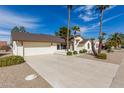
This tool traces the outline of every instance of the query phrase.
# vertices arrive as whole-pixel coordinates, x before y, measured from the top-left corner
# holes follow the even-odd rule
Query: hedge
[[[77,51],[73,51],[74,56],[75,55],[79,53]]]
[[[101,53],[97,55],[97,58],[102,59],[107,59],[107,54],[105,53]]]
[[[69,50],[66,54],[69,56],[71,56],[73,53],[70,51]]]
[[[80,50],[79,53],[83,53],[83,50]]]
[[[83,49],[83,53],[86,53],[88,51],[85,49]]]
[[[25,62],[24,58],[20,56],[8,56],[10,57],[6,57],[0,58],[0,67],[2,67],[14,65],[20,64]]]

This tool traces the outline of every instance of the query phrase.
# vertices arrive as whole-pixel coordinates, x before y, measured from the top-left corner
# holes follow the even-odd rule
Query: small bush
[[[112,49],[110,45],[107,46],[107,51],[108,53],[112,52]]]
[[[102,54],[98,54],[97,57],[97,58],[102,59],[107,59],[107,54],[105,53],[100,53]]]
[[[71,56],[72,54],[71,50],[70,52],[69,50],[67,53],[68,56]]]
[[[75,55],[79,53],[77,51],[73,51],[74,56]]]
[[[79,53],[83,53],[83,50],[80,50]]]
[[[0,58],[0,67],[10,66],[13,65],[20,64],[24,62],[25,62],[24,58],[20,56],[8,56],[10,57],[6,57]]]
[[[85,49],[83,49],[83,53],[86,53],[88,51]]]

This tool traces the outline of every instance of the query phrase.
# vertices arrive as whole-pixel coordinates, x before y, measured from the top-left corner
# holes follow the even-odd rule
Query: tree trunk
[[[97,54],[94,46],[95,44],[94,45],[94,40],[91,40],[92,51],[95,57],[96,55],[97,57]]]
[[[68,5],[68,24],[67,37],[67,52],[69,49],[69,35],[70,23],[70,5]]]
[[[103,14],[103,10],[101,10],[100,21],[100,26],[99,39],[99,43],[98,54],[102,53],[101,52],[102,46],[102,20]]]

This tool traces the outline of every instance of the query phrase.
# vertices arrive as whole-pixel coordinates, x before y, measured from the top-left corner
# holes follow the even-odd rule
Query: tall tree
[[[69,39],[70,39],[69,35],[70,25],[70,15],[72,7],[72,5],[68,5],[67,8],[68,6],[68,23],[67,36],[67,42],[66,40],[67,44],[67,52],[69,49]]]
[[[26,32],[26,30],[24,26],[20,26],[20,30],[19,28],[20,32]]]
[[[18,27],[16,25],[13,29],[12,27],[11,33],[14,32],[19,32],[20,31]]]
[[[96,39],[92,38],[91,39],[91,45],[92,51],[95,57],[96,55],[97,57],[97,53],[95,49],[95,45],[94,40]]]
[[[21,27],[14,26],[16,27],[12,28],[11,32],[26,32],[26,30],[24,26],[19,26]]]
[[[109,5],[97,5],[96,8],[97,12],[98,10],[100,14],[100,25],[99,38],[99,44],[98,53],[101,53],[102,43],[102,39],[103,41],[102,36],[103,38],[102,34],[103,36],[102,27],[102,21],[104,13],[104,9],[105,11],[108,7],[109,9]]]
[[[72,29],[74,31],[73,42],[73,50],[75,50],[77,45],[76,46],[77,43],[75,38],[76,36],[76,32],[78,31],[79,32],[80,31],[80,27],[78,26],[73,26]]]
[[[26,32],[25,27],[23,26],[19,26],[21,27],[14,26],[16,27],[13,27],[11,31],[11,36],[13,32]],[[12,38],[10,38],[10,42],[12,45]]]
[[[67,27],[64,26],[60,28],[58,32],[55,32],[56,37],[57,36],[61,36],[60,37],[66,40],[64,41],[67,42],[67,29],[68,31]],[[71,32],[69,29],[69,35],[70,37],[70,32]],[[67,43],[66,42],[66,44],[67,44]]]
[[[121,44],[121,38],[119,33],[115,33],[111,35],[108,40],[109,44],[110,45],[115,47],[116,48],[120,46]]]
[[[78,26],[73,26],[72,29],[74,32],[74,34],[75,36],[77,31],[80,32],[80,27]]]

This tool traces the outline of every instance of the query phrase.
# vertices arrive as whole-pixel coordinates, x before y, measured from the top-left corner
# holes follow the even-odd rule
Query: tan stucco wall
[[[44,42],[24,42],[23,45],[24,43],[24,47],[45,47],[56,46],[57,44],[56,43]]]

